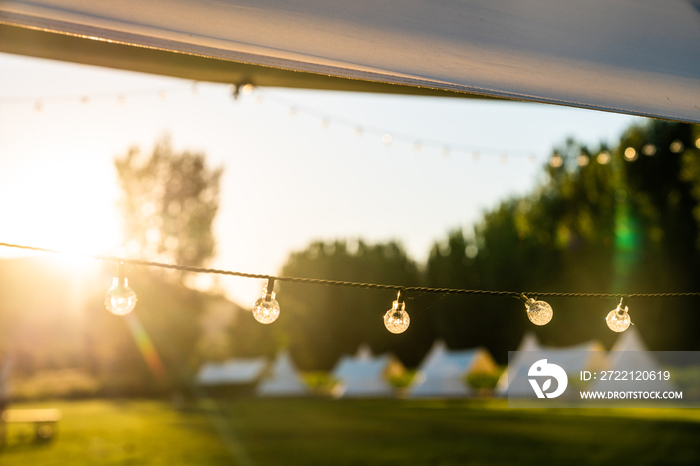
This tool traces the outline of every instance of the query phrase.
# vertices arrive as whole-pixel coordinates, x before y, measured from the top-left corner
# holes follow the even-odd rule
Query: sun
[[[79,154],[43,147],[39,147],[24,155],[4,171],[0,185],[0,214],[2,218],[0,225],[0,241],[89,254],[108,253],[121,243],[121,230],[116,204],[119,194],[111,167],[94,163]]]

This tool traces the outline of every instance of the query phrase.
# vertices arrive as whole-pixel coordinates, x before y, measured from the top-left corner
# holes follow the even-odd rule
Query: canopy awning
[[[391,0],[380,2],[369,0],[165,0],[101,2],[90,0],[0,1],[0,51],[218,82],[249,83],[256,85],[444,95],[476,95],[550,103],[698,123],[700,119],[700,0],[533,0],[505,1],[483,0]]]

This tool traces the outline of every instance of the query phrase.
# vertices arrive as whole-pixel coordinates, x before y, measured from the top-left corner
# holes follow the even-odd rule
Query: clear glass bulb
[[[527,304],[525,304],[527,311],[527,316],[532,323],[540,326],[545,325],[550,322],[553,316],[553,311],[551,306],[547,302],[534,300],[530,298]]]
[[[623,311],[620,304],[617,308],[609,312],[606,318],[606,323],[610,329],[616,332],[624,332],[631,325],[631,320],[628,314],[628,307],[626,306]]]
[[[137,302],[137,298],[136,294],[132,289],[128,287],[128,281],[125,277],[122,284],[119,283],[119,277],[114,277],[112,286],[105,295],[105,305],[108,311],[115,315],[122,316],[127,314],[133,311]]]
[[[405,303],[400,303],[396,299],[393,303],[392,308],[385,313],[384,318],[384,323],[386,327],[391,333],[398,334],[403,333],[409,326],[410,322],[410,318],[408,314],[405,310]]]
[[[265,324],[269,324],[275,321],[279,317],[280,311],[279,303],[274,299],[275,293],[273,292],[268,295],[267,290],[267,286],[263,290],[262,297],[256,301],[253,307],[253,317],[259,322]]]

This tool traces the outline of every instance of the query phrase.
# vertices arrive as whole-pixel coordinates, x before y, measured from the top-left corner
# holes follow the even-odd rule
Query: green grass
[[[110,465],[114,464],[163,465],[197,464],[202,465],[484,465],[633,464],[637,465],[672,464],[700,464],[700,414],[696,409],[612,410],[519,410],[509,409],[501,401],[311,400],[266,400],[249,399],[230,402],[205,401],[188,410],[176,411],[168,403],[153,401],[93,401],[41,403],[17,405],[13,407],[58,407],[64,412],[56,438],[49,443],[35,444],[29,427],[11,426],[8,445],[0,455],[1,465]]]

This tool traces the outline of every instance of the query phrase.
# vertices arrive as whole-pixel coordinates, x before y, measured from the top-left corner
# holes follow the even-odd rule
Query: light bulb
[[[272,290],[275,283],[271,280],[269,280],[268,285],[263,288],[262,297],[256,301],[253,307],[253,317],[259,322],[265,324],[269,324],[275,321],[279,317],[280,311],[279,303],[274,298],[276,294],[272,291],[269,294],[267,289]]]
[[[115,315],[122,316],[127,314],[133,311],[137,302],[137,298],[136,294],[128,285],[128,280],[122,276],[123,277],[115,277],[111,288],[107,291],[105,298],[105,305],[108,311]]]
[[[626,305],[623,311],[622,306],[622,301],[615,309],[609,312],[606,318],[606,323],[610,329],[616,332],[624,332],[631,325],[631,320],[628,314],[628,308]]]
[[[550,322],[553,316],[553,311],[551,306],[546,302],[533,300],[535,299],[528,298],[525,304],[527,311],[527,316],[532,323],[540,326],[545,325]]]
[[[400,302],[398,299],[393,302],[392,309],[387,311],[384,316],[384,323],[386,327],[391,333],[398,334],[403,333],[409,326],[410,322],[410,318],[408,314],[405,310],[405,302]]]

